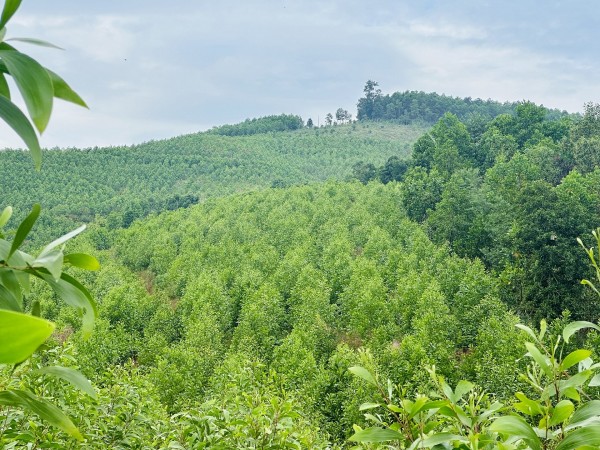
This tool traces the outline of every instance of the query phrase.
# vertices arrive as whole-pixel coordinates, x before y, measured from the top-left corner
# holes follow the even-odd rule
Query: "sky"
[[[368,0],[237,0],[101,0],[25,0],[8,27],[7,37],[33,37],[50,41],[66,50],[42,48],[20,43],[13,44],[59,74],[88,102],[89,110],[56,100],[51,123],[40,139],[43,147],[87,147],[135,144],[204,130],[219,125],[272,114],[297,114],[316,123],[340,107],[354,114],[366,80],[376,80],[383,93],[413,90],[503,101],[531,100],[549,107],[577,113],[586,101],[600,102],[600,29],[597,25],[598,7],[596,1],[470,0]],[[0,125],[0,147],[23,147],[18,138],[4,125]]]

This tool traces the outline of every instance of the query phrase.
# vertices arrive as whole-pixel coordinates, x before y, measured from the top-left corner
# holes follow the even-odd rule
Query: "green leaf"
[[[348,369],[348,370],[356,376],[366,381],[373,386],[377,386],[377,383],[375,379],[371,373],[366,369],[362,367],[358,366],[353,366]]]
[[[0,310],[0,364],[16,364],[21,362],[28,358],[53,332],[55,325],[49,321],[18,312],[4,310]]]
[[[5,0],[4,8],[0,17],[0,28],[4,28],[8,22],[18,9],[21,3],[21,0]]]
[[[90,255],[82,253],[72,253],[64,256],[64,264],[71,264],[72,266],[91,271],[95,271],[100,269],[100,264],[96,258]]]
[[[545,319],[542,319],[540,322],[540,333],[538,339],[541,342],[543,339],[546,333],[547,329],[547,323]]]
[[[88,108],[87,104],[59,75],[48,69],[46,69],[50,77],[53,86],[54,96],[61,99],[75,104],[83,107]]]
[[[31,393],[27,391],[15,390],[7,390],[5,391],[0,391],[0,404],[7,406],[18,407],[25,409],[30,412],[37,414],[41,419],[46,421],[79,440],[83,440],[81,433],[68,417],[58,408],[54,405],[46,401],[35,396]]]
[[[600,400],[592,400],[579,407],[574,413],[567,428],[568,429],[578,426],[577,424],[584,422],[592,418],[596,417],[600,417]]]
[[[544,413],[541,405],[536,401],[528,398],[523,392],[518,392],[514,395],[521,401],[512,406],[519,411],[525,414],[530,416],[541,415]]]
[[[530,447],[534,450],[539,450],[541,444],[539,438],[533,429],[523,418],[516,416],[503,416],[493,422],[490,427],[491,431],[512,437],[519,438],[527,442]]]
[[[7,289],[16,302],[19,312],[22,308],[22,299],[23,299],[21,286],[17,277],[14,271],[10,269],[4,269],[0,271],[0,285]]]
[[[31,212],[23,221],[19,226],[16,233],[9,252],[7,260],[9,259],[21,245],[25,240],[39,216],[41,209],[40,204],[34,204]]]
[[[76,236],[82,232],[86,229],[86,225],[83,225],[53,241],[45,247],[40,254],[40,256],[47,253]]]
[[[528,351],[528,355],[532,357],[537,364],[548,377],[552,377],[552,369],[550,366],[549,359],[541,353],[537,347],[533,344],[528,342],[525,345]]]
[[[600,386],[600,374],[596,374],[592,379],[588,385],[590,387],[595,387]]]
[[[382,428],[375,427],[362,430],[357,432],[348,439],[354,442],[375,443],[391,441],[396,440],[403,440],[404,436],[400,433],[396,431],[392,430],[388,428]]]
[[[5,40],[8,41],[16,41],[30,44],[45,47],[52,48],[60,50],[64,50],[64,49],[49,42],[43,40],[32,38],[28,38],[15,37]]]
[[[32,121],[40,133],[44,131],[50,119],[53,103],[54,91],[51,79],[47,71],[36,61],[30,57],[20,52],[13,50],[0,50],[0,59],[2,59],[20,91]]]
[[[4,309],[18,312],[22,311],[21,305],[10,290],[5,287],[4,285],[0,284],[0,309]]]
[[[549,426],[552,427],[562,423],[571,415],[574,409],[574,406],[572,402],[568,400],[562,400],[555,406],[549,421]]]
[[[427,448],[432,447],[439,444],[457,442],[455,441],[462,442],[468,442],[468,439],[462,436],[446,432],[441,432],[443,433],[438,433],[426,438],[422,441],[422,445]]]
[[[584,349],[579,349],[572,352],[564,358],[560,366],[560,370],[565,370],[582,361],[589,357],[591,355],[591,351]]]
[[[32,267],[39,268],[46,268],[56,281],[60,279],[62,273],[63,261],[63,255],[62,251],[58,249],[54,249],[41,255],[33,261]]]
[[[96,392],[87,378],[77,370],[60,366],[49,366],[38,370],[35,372],[42,374],[46,374],[54,376],[64,380],[68,382],[89,396],[95,399],[97,398]]]
[[[9,221],[11,216],[12,216],[13,210],[11,206],[7,206],[0,215],[0,228],[4,227],[8,221]]]
[[[35,166],[38,171],[41,166],[41,150],[37,136],[33,127],[21,110],[8,99],[0,95],[0,118],[6,122],[19,136],[24,142],[31,153]]]
[[[96,304],[88,290],[75,279],[67,274],[63,273],[57,282],[51,275],[40,270],[31,269],[31,273],[45,280],[60,298],[68,304],[78,309],[82,312],[82,330],[84,337],[88,337],[92,332],[97,312]]]
[[[533,339],[537,341],[538,339],[536,335],[531,328],[525,325],[520,324],[516,324],[515,327],[524,331],[530,335]]]
[[[8,99],[9,100],[11,99],[11,95],[9,86],[5,76],[3,73],[0,73],[0,96],[2,96]]]
[[[556,448],[556,450],[573,450],[583,448],[598,448],[600,445],[600,427],[596,425],[595,426],[583,427],[567,435],[567,436]]]
[[[360,404],[359,411],[361,411],[372,409],[381,406],[379,403],[371,403],[367,402],[367,403]]]
[[[455,402],[461,399],[465,394],[469,392],[473,389],[475,385],[474,384],[464,380],[460,380],[462,381],[459,381],[455,389],[455,395],[456,399]]]
[[[571,336],[578,331],[585,328],[592,328],[600,332],[600,327],[593,323],[585,321],[576,321],[570,323],[566,325],[563,331],[563,337],[566,343],[568,343]]]

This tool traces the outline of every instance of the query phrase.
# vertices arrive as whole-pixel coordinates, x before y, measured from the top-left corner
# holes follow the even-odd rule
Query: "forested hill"
[[[225,136],[214,131],[188,135],[126,147],[56,150],[45,151],[42,172],[35,172],[28,154],[20,151],[0,151],[0,181],[4,204],[12,205],[23,216],[35,201],[43,205],[42,219],[36,228],[38,240],[50,240],[84,222],[92,221],[97,216],[102,216],[109,228],[127,227],[132,221],[153,212],[176,209],[212,197],[269,187],[345,178],[351,173],[351,166],[364,159],[379,165],[391,156],[407,157],[413,144],[423,131],[424,127],[387,124],[353,124],[332,127],[281,132],[272,132],[241,136]],[[262,126],[265,121],[247,121]],[[247,131],[248,124],[242,123],[240,127]]]
[[[462,98],[435,93],[426,93],[422,91],[413,91],[395,92],[391,94],[384,94],[377,88],[379,83],[369,80],[364,87],[364,96],[358,100],[358,120],[391,121],[407,124],[418,122],[432,125],[446,113],[451,113],[457,116],[461,121],[470,121],[477,120],[485,122],[490,120],[501,114],[515,115],[517,106],[524,102],[501,102],[489,99],[485,100],[478,98],[474,99],[470,97]],[[548,119],[555,120],[569,115],[567,112],[549,108],[546,112]]]

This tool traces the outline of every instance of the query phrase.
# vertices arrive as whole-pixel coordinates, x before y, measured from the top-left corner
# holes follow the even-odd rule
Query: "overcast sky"
[[[293,113],[316,121],[341,106],[354,114],[366,79],[377,80],[383,92],[416,90],[507,101],[527,99],[555,108],[579,112],[586,101],[600,102],[600,32],[597,1],[469,0],[445,1],[305,0],[170,0],[26,0],[8,27],[8,36],[43,38],[65,48],[65,52],[21,44],[17,46],[63,76],[89,103],[89,111],[57,100],[52,120],[42,139],[42,146],[81,147],[130,144],[208,129],[213,126],[270,114]],[[23,145],[6,128],[0,128],[0,147]]]

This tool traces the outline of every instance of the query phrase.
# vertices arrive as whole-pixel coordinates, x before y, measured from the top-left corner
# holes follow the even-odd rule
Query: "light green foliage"
[[[75,227],[82,222],[87,223],[102,215],[93,232],[101,249],[110,245],[111,231],[116,228],[127,227],[135,220],[154,213],[186,207],[206,199],[269,187],[275,179],[289,185],[343,178],[350,175],[353,164],[362,160],[382,165],[390,156],[408,157],[412,144],[423,131],[425,127],[387,124],[382,128],[370,128],[360,125],[353,128],[349,125],[338,126],[326,133],[319,129],[301,129],[295,131],[238,136],[225,136],[208,133],[200,133],[126,147],[50,150],[44,152],[44,169],[40,174],[34,171],[26,155],[17,151],[8,151],[0,153],[0,162],[4,169],[0,174],[4,200],[16,207],[18,212],[30,207],[32,197],[43,204],[47,214],[42,227],[35,230],[33,237],[40,244]],[[174,247],[165,244],[165,258]]]

